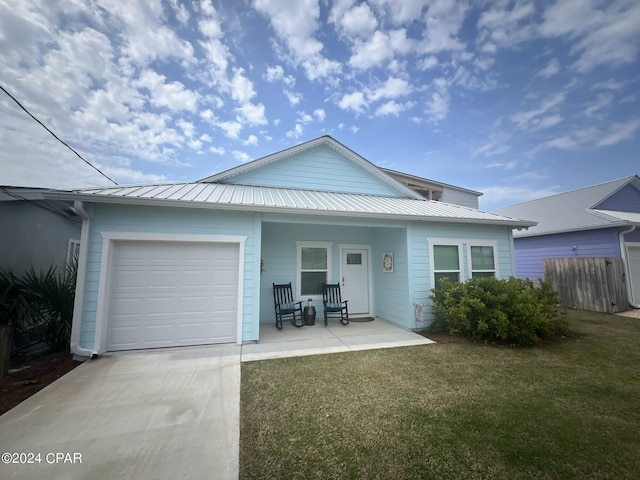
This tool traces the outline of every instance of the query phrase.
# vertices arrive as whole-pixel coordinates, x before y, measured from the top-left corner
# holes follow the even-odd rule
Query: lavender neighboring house
[[[640,308],[640,176],[635,175],[503,208],[497,211],[498,214],[537,221],[537,225],[526,230],[514,231],[516,277],[536,279],[544,277],[543,258],[596,257],[621,257],[625,266],[627,293],[630,305],[635,308]]]

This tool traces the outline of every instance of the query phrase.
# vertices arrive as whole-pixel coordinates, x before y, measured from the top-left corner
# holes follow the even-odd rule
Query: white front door
[[[369,308],[369,267],[368,250],[364,248],[345,248],[341,250],[341,291],[343,300],[348,300],[349,315],[367,315],[370,313]]]

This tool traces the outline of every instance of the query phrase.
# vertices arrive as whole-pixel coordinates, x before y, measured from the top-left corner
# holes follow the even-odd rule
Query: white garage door
[[[237,244],[175,242],[119,241],[114,246],[108,325],[107,347],[108,351],[235,342],[237,329],[238,261],[239,249]]]
[[[630,268],[632,289],[633,289],[634,303],[640,303],[640,247],[634,247],[628,246],[628,259]]]

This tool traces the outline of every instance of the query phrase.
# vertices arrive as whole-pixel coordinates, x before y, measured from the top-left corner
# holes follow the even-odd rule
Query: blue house
[[[635,175],[503,208],[495,213],[538,221],[536,226],[513,233],[516,252],[516,277],[537,279],[544,277],[543,264],[544,258],[601,257],[620,257],[624,264],[628,299],[632,307],[640,308],[640,177]]]
[[[232,342],[237,344],[259,340],[261,328],[275,328],[272,283],[292,283],[295,297],[306,302],[309,297],[321,313],[321,282],[340,282],[344,299],[348,299],[350,316],[375,317],[409,329],[421,328],[430,322],[429,291],[442,276],[462,281],[475,275],[512,276],[515,272],[512,230],[536,224],[459,205],[430,200],[327,135],[191,183],[99,188],[49,194],[57,200],[73,202],[74,212],[83,219],[75,310],[72,332],[72,351],[80,357],[120,350]],[[479,196],[478,192],[459,190],[456,195]]]

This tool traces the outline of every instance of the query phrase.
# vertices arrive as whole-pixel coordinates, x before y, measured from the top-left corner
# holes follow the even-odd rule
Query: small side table
[[[316,309],[314,306],[308,307],[310,306],[305,306],[303,310],[303,314],[304,324],[308,326],[313,325],[315,325],[316,313]]]

